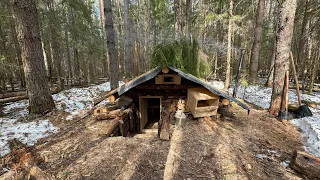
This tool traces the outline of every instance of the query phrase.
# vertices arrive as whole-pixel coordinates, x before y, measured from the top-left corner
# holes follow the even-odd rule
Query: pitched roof
[[[250,111],[250,108],[244,103],[235,98],[234,98],[223,91],[214,87],[206,82],[190,74],[182,72],[182,71],[176,68],[169,66],[168,68],[177,73],[182,77],[196,83],[201,85],[213,93],[217,95],[225,98],[236,103],[243,108],[249,111]],[[162,68],[161,67],[157,67],[133,79],[125,84],[114,90],[113,89],[113,94],[117,91],[119,96],[140,84],[145,82],[153,78],[160,72]]]

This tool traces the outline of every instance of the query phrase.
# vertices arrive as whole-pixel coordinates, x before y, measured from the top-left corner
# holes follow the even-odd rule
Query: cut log
[[[30,176],[31,176],[38,180],[54,180],[56,179],[46,173],[37,166],[34,166],[30,168]]]
[[[228,99],[224,98],[223,98],[221,102],[223,106],[227,106],[231,103],[230,102]]]
[[[166,67],[163,67],[162,70],[163,73],[167,74],[169,71],[170,70]]]
[[[103,120],[110,119],[114,119],[118,117],[121,117],[123,114],[123,110],[119,109],[115,110],[109,112],[97,114],[95,117],[96,120]]]
[[[290,163],[290,167],[303,174],[307,176],[312,179],[316,178],[320,178],[320,158],[318,157],[312,156],[312,155],[305,152],[297,151],[295,150],[293,153],[292,158]]]
[[[109,96],[108,98],[110,102],[114,102],[115,100],[115,96],[113,95]]]
[[[108,137],[112,134],[113,134],[114,131],[117,127],[118,129],[119,123],[119,121],[117,120],[111,120],[106,124],[102,125],[101,129],[99,129],[97,133],[102,136]]]

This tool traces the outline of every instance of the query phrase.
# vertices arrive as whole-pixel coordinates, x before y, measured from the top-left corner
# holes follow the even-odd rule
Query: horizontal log
[[[118,117],[124,116],[122,115],[124,114],[123,111],[124,110],[118,109],[116,110],[115,110],[108,112],[102,113],[95,115],[95,119],[98,120],[114,119]]]
[[[290,167],[303,174],[307,176],[312,179],[319,178],[320,178],[320,158],[318,157],[312,156],[312,155],[305,152],[297,151],[295,150],[293,153],[292,158],[290,163]]]
[[[11,97],[22,96],[26,95],[26,91],[20,91],[16,92],[9,92],[4,94],[0,94],[0,99],[9,98]]]
[[[0,100],[0,104],[11,103],[9,102],[14,102],[26,99],[28,99],[28,97],[25,92],[25,95],[18,96],[12,97],[1,99]],[[54,88],[56,89],[51,90],[51,94],[55,94],[61,91],[60,90],[59,88],[58,88]]]
[[[109,137],[119,125],[119,121],[115,120],[111,120],[109,124],[101,129],[99,134],[104,136]]]

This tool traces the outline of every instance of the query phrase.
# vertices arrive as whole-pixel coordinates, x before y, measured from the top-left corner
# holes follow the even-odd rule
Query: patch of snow
[[[10,170],[8,168],[4,168],[3,166],[2,171],[4,172],[8,172]]]
[[[246,88],[245,87],[240,85],[238,88],[237,93],[237,97],[243,99],[248,102],[260,107],[264,109],[268,109],[270,105],[271,101],[272,89],[271,87],[266,87],[258,85],[251,85]],[[301,99],[304,100],[315,102],[320,102],[320,94],[316,93],[310,94],[302,94],[302,90],[300,93],[301,95]],[[288,96],[289,102],[290,104],[297,103],[298,103],[297,94],[296,96],[296,91],[292,89],[289,89]],[[235,87],[231,87],[228,91],[232,93],[234,88]]]
[[[47,120],[38,120],[34,122],[22,122],[27,117],[28,113],[28,100],[22,100],[17,102],[9,103],[3,107],[4,116],[0,118],[0,157],[4,156],[10,152],[10,149],[8,144],[8,140],[16,138],[23,143],[32,146],[38,139],[49,136],[48,135],[56,132],[56,127]],[[70,113],[70,115],[65,119],[71,120],[75,117],[80,116],[93,107],[94,99],[99,97],[102,93],[110,90],[110,84],[111,83],[107,82],[102,84],[88,87],[84,88],[73,88],[58,93],[52,96],[55,102],[57,109]],[[105,103],[109,100],[105,100],[99,104]],[[119,82],[119,86],[123,85],[123,82]]]
[[[286,160],[280,163],[280,164],[284,166],[285,167],[289,167],[290,161],[288,160]]]
[[[57,109],[70,113],[70,115],[66,117],[66,120],[71,120],[75,118],[75,117],[79,117],[83,115],[87,110],[89,110],[93,107],[94,103],[94,99],[100,97],[101,93],[105,92],[110,90],[110,84],[111,83],[107,82],[99,85],[82,88],[74,88],[60,92],[60,93],[53,95],[53,98],[56,104]],[[120,86],[124,84],[121,80],[120,80],[119,85]],[[105,103],[109,100],[104,100],[103,104],[104,103]]]
[[[275,150],[268,150],[266,151],[270,154],[277,154],[277,151]]]
[[[316,156],[319,156],[320,158],[320,114],[315,114],[314,112],[314,115],[310,117],[306,117],[298,119],[291,120],[290,122],[296,126],[301,132],[302,134],[302,136],[305,140],[305,145],[304,147],[306,151]],[[314,108],[309,108],[312,109]]]
[[[224,87],[224,82],[222,81],[210,81],[209,84],[214,87],[218,89],[223,89]]]
[[[1,157],[9,153],[10,153],[10,148],[7,140],[16,139],[29,146],[30,146],[34,145],[37,140],[41,138],[46,137],[51,134],[56,132],[56,128],[54,127],[52,123],[47,120],[41,120],[34,122],[29,122],[25,123],[21,122],[16,122],[16,120],[14,119],[4,118],[0,118],[0,125],[1,123],[0,130],[1,134],[0,135],[0,157]]]
[[[260,159],[268,158],[267,157],[267,155],[263,154],[256,154],[256,157]]]
[[[257,85],[252,85],[254,86],[249,86],[246,88],[243,86],[239,86],[237,90],[237,97],[240,98],[241,98],[248,102],[265,109],[268,109],[270,105],[271,99],[272,89]],[[232,93],[234,88],[232,86],[228,91]]]

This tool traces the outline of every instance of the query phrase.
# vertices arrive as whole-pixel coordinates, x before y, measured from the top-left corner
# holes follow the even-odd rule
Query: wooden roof
[[[235,98],[234,98],[223,91],[214,87],[206,82],[190,74],[182,72],[182,71],[176,68],[169,66],[168,67],[169,69],[177,73],[182,77],[196,83],[201,85],[207,89],[211,92],[221,97],[223,97],[238,104],[238,105],[247,110],[250,111],[250,108],[244,103]],[[141,75],[135,78],[121,86],[111,91],[107,94],[102,97],[107,97],[116,93],[118,93],[119,96],[140,84],[145,82],[153,78],[158,74],[160,73],[162,68],[161,67],[157,67],[153,69],[152,69]]]

